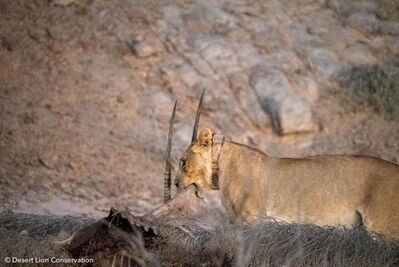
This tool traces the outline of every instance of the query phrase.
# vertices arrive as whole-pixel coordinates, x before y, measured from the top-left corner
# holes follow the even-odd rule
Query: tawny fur
[[[212,142],[213,132],[208,128],[201,131],[197,139],[186,151],[183,155],[181,159],[180,173],[176,182],[179,188],[185,188],[191,184],[195,184],[203,188],[211,188],[212,186],[211,178],[212,174]]]
[[[326,155],[303,158],[277,158],[271,157],[256,149],[229,141],[225,142],[220,152],[218,180],[216,185],[209,184],[213,181],[208,171],[212,163],[212,137],[208,134],[213,132],[209,129],[204,129],[196,142],[184,152],[185,164],[177,178],[179,187],[183,188],[191,184],[195,184],[201,188],[220,188],[224,194],[224,199],[232,208],[237,215],[247,222],[267,216],[293,223],[310,223],[322,226],[337,226],[342,225],[348,227],[363,224],[368,230],[391,237],[399,239],[399,165],[372,157],[347,155]],[[203,138],[210,138],[206,142]]]

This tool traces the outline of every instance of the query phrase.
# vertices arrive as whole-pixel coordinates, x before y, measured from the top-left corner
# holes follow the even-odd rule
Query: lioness
[[[377,158],[365,156],[339,155],[327,155],[302,158],[277,158],[268,156],[264,153],[251,147],[230,141],[215,142],[214,133],[209,129],[203,129],[196,141],[184,152],[181,161],[181,167],[176,179],[177,188],[185,188],[193,183],[201,189],[211,189],[222,190],[225,200],[242,219],[249,222],[263,216],[270,216],[288,222],[311,223],[319,225],[337,226],[342,225],[349,227],[363,223],[368,230],[393,237],[399,238],[399,166]]]
[[[399,239],[399,165],[373,157],[348,155],[326,155],[301,158],[279,158],[271,157],[252,147],[218,138],[211,129],[203,129],[197,139],[197,131],[203,95],[202,94],[196,118],[191,144],[181,158],[180,169],[175,180],[177,188],[182,189],[192,184],[201,190],[221,190],[224,200],[243,221],[250,222],[257,218],[268,216],[288,222],[311,223],[322,226],[326,225],[333,226],[343,225],[349,227],[363,224],[368,230]],[[170,185],[170,149],[168,149],[167,171],[165,178],[165,185]],[[165,194],[170,191],[170,186],[165,186]],[[168,142],[168,147],[171,143],[171,133]]]

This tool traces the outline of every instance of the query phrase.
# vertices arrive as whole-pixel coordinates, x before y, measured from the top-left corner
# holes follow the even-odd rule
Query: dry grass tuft
[[[341,86],[347,89],[346,93],[341,93],[341,99],[344,105],[351,108],[356,111],[360,109],[366,109],[370,108],[387,119],[394,120],[399,120],[399,64],[391,64],[393,65],[381,66],[376,65],[372,66],[363,66],[352,69],[349,73],[344,74],[340,82]]]

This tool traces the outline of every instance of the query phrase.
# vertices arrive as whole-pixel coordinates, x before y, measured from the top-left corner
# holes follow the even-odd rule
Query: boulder
[[[272,68],[258,68],[253,71],[250,77],[250,83],[256,94],[259,102],[264,111],[270,116],[274,130],[281,135],[292,133],[313,131],[317,128],[314,122],[313,122],[311,110],[309,104],[294,94],[287,79],[284,74],[277,70]]]

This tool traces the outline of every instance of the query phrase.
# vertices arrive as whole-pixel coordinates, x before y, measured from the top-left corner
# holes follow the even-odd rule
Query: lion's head
[[[187,149],[183,154],[180,160],[180,168],[175,180],[175,184],[179,189],[183,189],[193,184],[201,188],[213,188],[212,181],[212,152],[213,138],[214,132],[208,128],[204,128],[200,133],[198,137]]]

